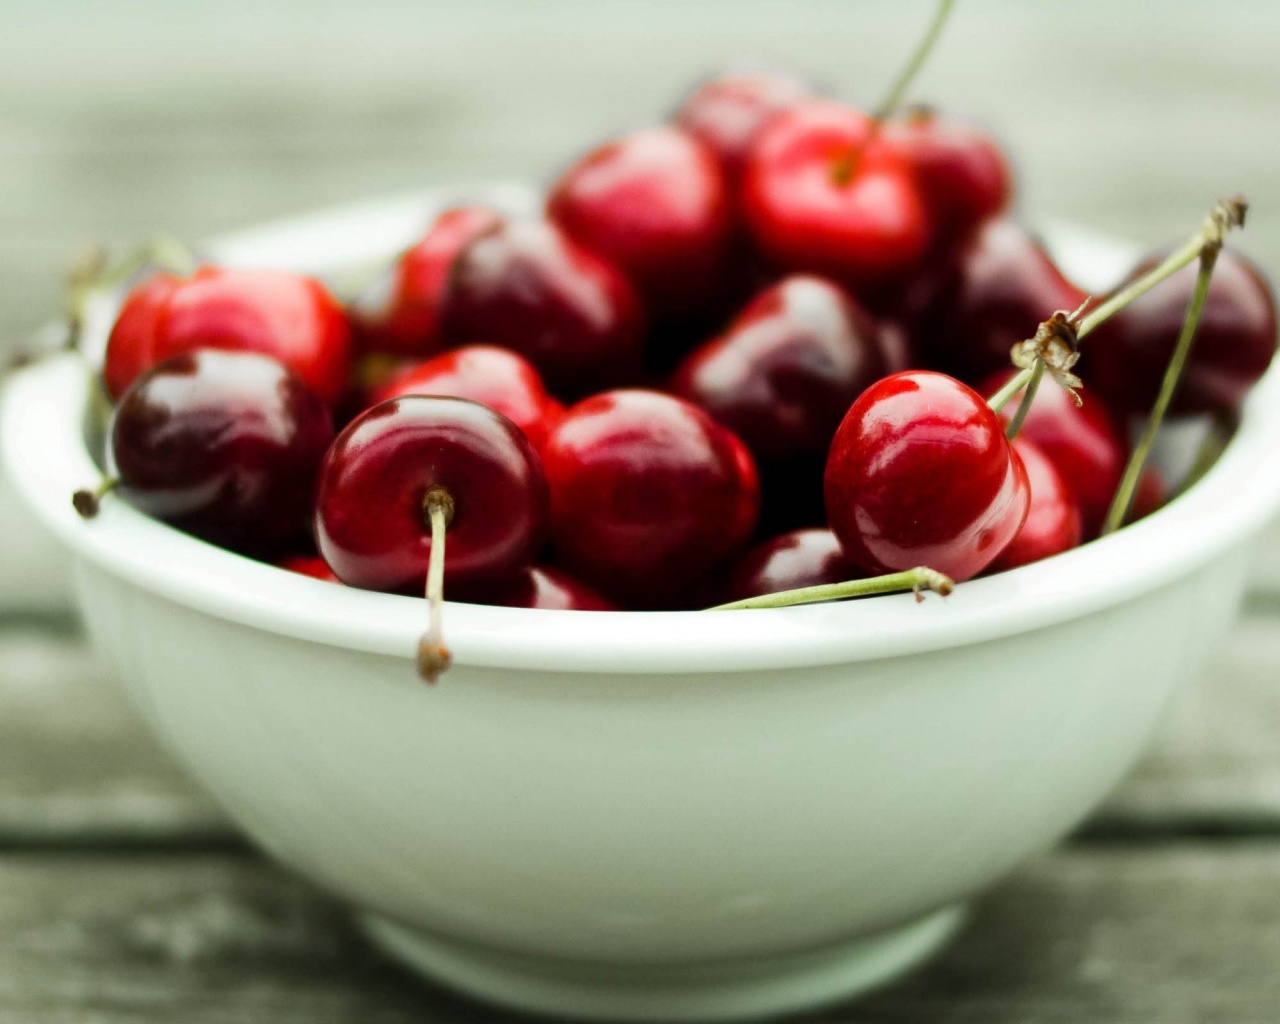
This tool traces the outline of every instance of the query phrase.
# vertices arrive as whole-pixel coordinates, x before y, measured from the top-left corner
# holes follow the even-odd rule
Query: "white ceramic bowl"
[[[84,616],[142,713],[170,750],[267,852],[357,907],[374,941],[428,975],[493,1001],[567,1016],[690,1020],[754,1016],[811,1006],[879,984],[927,956],[950,935],[967,900],[1080,821],[1135,759],[1175,683],[1198,669],[1231,617],[1243,584],[1247,542],[1280,505],[1280,369],[1262,380],[1224,457],[1191,492],[1120,534],[1035,565],[960,586],[951,597],[917,604],[907,595],[784,610],[714,613],[570,613],[449,605],[445,623],[456,664],[435,689],[417,682],[412,659],[425,612],[421,600],[349,590],[277,570],[212,548],[110,500],[93,523],[75,517],[69,494],[97,477],[82,431],[89,372],[67,356],[24,372],[9,387],[0,423],[5,458],[26,499],[71,554]],[[331,217],[331,231],[261,233],[261,253],[289,262],[298,247],[337,258],[377,215]]]

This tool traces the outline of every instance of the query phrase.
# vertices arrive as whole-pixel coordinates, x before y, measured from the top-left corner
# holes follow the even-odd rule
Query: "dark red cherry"
[[[512,349],[533,363],[555,395],[572,397],[633,379],[637,373],[646,324],[637,294],[625,276],[611,264],[575,242],[553,223],[536,220],[509,220],[474,239],[455,259],[441,315],[445,337],[450,344],[485,343]]]
[[[474,587],[461,593],[455,591],[454,599],[465,602],[503,607],[590,611],[616,611],[619,607],[591,587],[562,569],[548,566],[535,566],[513,578]]]
[[[455,258],[465,245],[480,233],[497,225],[501,219],[499,214],[485,207],[461,207],[444,211],[420,240],[400,255],[377,283],[350,306],[350,313],[358,344],[363,351],[413,356],[428,355],[441,347],[440,312],[449,272]]]
[[[172,356],[199,348],[257,352],[274,357],[294,371],[324,401],[334,405],[345,391],[350,363],[350,331],[344,313],[323,284],[309,277],[277,270],[227,268],[206,266],[184,279],[169,279],[166,274],[143,282],[127,299],[108,342],[103,375],[110,395],[117,399],[140,372]]]
[[[1001,149],[991,136],[974,124],[941,115],[929,108],[913,108],[903,120],[886,124],[883,129],[886,141],[895,148],[911,168],[936,231],[935,245],[955,240],[1008,207],[1012,191],[1012,173]]]
[[[545,537],[547,521],[547,487],[537,457],[524,434],[509,420],[483,405],[460,398],[408,396],[381,403],[360,415],[334,441],[322,463],[314,521],[315,536],[321,555],[343,582],[372,590],[421,592],[431,548],[431,529],[425,506],[429,490],[443,489],[452,501],[445,566],[445,584],[468,585],[515,576],[530,568]]]
[[[1121,478],[1128,455],[1128,444],[1120,427],[1099,395],[1087,386],[1079,392],[1080,405],[1063,389],[1047,378],[1042,382],[1018,435],[1031,441],[1052,461],[1073,493],[1080,508],[1086,533],[1092,537],[1101,526]],[[987,378],[979,390],[984,395],[994,395],[1017,371],[1010,369]],[[1000,414],[1007,423],[1014,415],[1021,397],[1021,392],[1007,403]]]
[[[695,406],[668,395],[638,389],[600,394],[571,407],[548,439],[543,458],[551,494],[553,543],[564,564],[615,601],[638,608],[680,605],[703,578],[752,534],[759,510],[759,485],[751,455],[739,439]]]
[[[329,409],[297,375],[274,359],[254,353],[196,350],[171,357],[141,374],[121,398],[108,429],[108,472],[124,498],[146,513],[204,539],[236,551],[263,555],[305,531],[318,467],[334,433]]]
[[[741,201],[748,232],[764,256],[782,269],[826,274],[858,288],[897,279],[917,267],[930,245],[932,234],[925,207],[908,165],[873,129],[873,121],[855,109],[831,101],[809,101],[778,114],[762,129],[750,151],[742,182]]]
[[[317,555],[294,555],[283,559],[276,563],[279,568],[327,582],[342,583],[323,559]]]
[[[1217,261],[1189,359],[1171,408],[1172,413],[1237,412],[1247,392],[1270,365],[1277,343],[1277,315],[1274,295],[1268,282],[1257,266],[1237,252],[1223,249]],[[1194,285],[1198,265],[1191,264],[1132,303],[1083,340],[1079,373],[1102,393],[1118,412],[1147,414],[1154,403],[1167,364],[1175,346]],[[1142,261],[1125,280],[1126,284],[1152,269],[1167,254],[1161,253]]]
[[[547,205],[548,215],[581,244],[604,257],[631,277],[655,317],[666,318],[696,313],[715,303],[725,281],[733,223],[727,185],[715,155],[693,136],[669,125],[640,130],[593,150],[568,169],[551,188]]]
[[[1012,220],[990,221],[933,275],[928,298],[921,301],[910,325],[916,348],[931,364],[974,384],[987,375],[1009,367],[1011,346],[1034,335],[1039,324],[1057,310],[1075,311],[1087,295],[1064,276],[1038,241]]]
[[[1020,531],[991,564],[992,571],[1002,571],[1035,562],[1078,546],[1081,541],[1083,528],[1081,514],[1074,494],[1052,460],[1031,441],[1021,435],[1013,441],[1013,447],[1025,467],[1030,493],[1029,510]]]
[[[697,138],[716,156],[728,181],[735,185],[746,162],[749,148],[764,125],[776,114],[814,96],[814,87],[799,76],[781,71],[758,70],[723,73],[703,82],[684,100],[672,119],[677,125]]]
[[[549,431],[564,413],[563,407],[547,393],[535,368],[526,360],[509,350],[483,345],[471,345],[447,352],[401,370],[376,392],[370,405],[409,394],[451,396],[476,401],[504,415],[523,431],[537,451],[541,451]]]
[[[929,371],[908,371],[885,378],[870,387],[853,405],[835,435],[824,476],[829,524],[850,560],[869,573],[887,573],[927,565],[959,582],[971,578],[991,563],[1016,535],[1026,516],[1029,503],[1028,480],[1020,459],[1005,438],[1002,422],[978,394],[952,377]]]
[[[862,574],[845,556],[838,540],[829,529],[811,528],[787,532],[764,541],[743,555],[734,565],[722,599],[725,603],[783,591],[859,578]]]

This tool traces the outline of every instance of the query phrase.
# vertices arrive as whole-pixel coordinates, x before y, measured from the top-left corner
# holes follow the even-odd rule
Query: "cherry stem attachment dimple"
[[[428,628],[420,640],[418,650],[418,668],[420,676],[429,684],[434,684],[440,675],[451,665],[452,657],[442,639],[443,593],[446,533],[454,512],[454,501],[448,490],[438,485],[429,488],[423,498],[423,513],[431,528],[431,545],[426,577],[425,596],[428,603]]]
[[[82,518],[89,519],[96,517],[100,510],[101,500],[118,486],[120,482],[118,478],[104,478],[96,488],[90,489],[81,489],[74,492],[72,496],[72,502],[75,509]]]
[[[941,34],[954,4],[954,0],[940,0],[930,25],[906,64],[875,111],[873,117],[877,125],[881,123],[895,112],[902,102],[907,90],[927,60]]]
[[[906,571],[869,578],[806,587],[753,597],[712,607],[710,611],[786,607],[903,591],[913,591],[918,601],[923,600],[924,591],[932,591],[944,596],[950,593],[955,583],[946,575],[926,567],[918,567]]]
[[[1214,268],[1221,246],[1220,242],[1215,245],[1206,245],[1200,255],[1200,267],[1175,349],[1166,368],[1161,387],[1142,433],[1130,456],[1101,530],[1102,535],[1112,533],[1122,526],[1128,513],[1140,478],[1159,428],[1175,394],[1188,358],[1207,296]]]

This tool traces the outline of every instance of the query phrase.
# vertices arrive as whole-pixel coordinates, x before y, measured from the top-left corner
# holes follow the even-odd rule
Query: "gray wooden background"
[[[589,142],[665,110],[688,82],[723,58],[750,53],[806,67],[851,98],[871,103],[929,15],[931,3],[798,0],[363,2],[0,0],[0,349],[14,346],[58,308],[60,269],[79,243],[101,239],[121,246],[161,227],[192,239],[320,206],[466,178],[541,179]],[[408,979],[364,949],[329,901],[248,853],[222,818],[148,740],[67,617],[22,611],[0,614],[0,1022],[388,1022],[502,1017]],[[1026,868],[981,903],[973,923],[936,965],[887,992],[828,1016],[864,1022],[1245,1022],[1280,1021],[1280,530],[1257,546],[1255,589],[1233,634],[1205,678],[1178,699],[1146,759],[1072,844]],[[960,1],[954,22],[916,95],[990,121],[1015,155],[1027,219],[1067,218],[1153,244],[1183,236],[1218,194],[1243,190],[1255,203],[1241,246],[1280,272],[1280,3]]]

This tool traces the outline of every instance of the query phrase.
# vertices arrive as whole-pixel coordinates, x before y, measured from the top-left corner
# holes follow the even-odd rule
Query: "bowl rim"
[[[1218,461],[1198,483],[1164,508],[1119,532],[1041,562],[963,584],[949,597],[916,601],[908,594],[797,608],[726,612],[581,612],[501,608],[448,602],[446,634],[457,664],[484,668],[628,674],[750,671],[855,662],[948,649],[1026,632],[1104,610],[1177,581],[1248,540],[1280,509],[1280,473],[1268,472],[1272,452],[1280,447],[1280,361],[1270,368],[1246,401],[1238,429]],[[338,587],[225,551],[149,518],[121,501],[105,501],[97,519],[83,522],[71,507],[70,494],[101,476],[87,449],[82,426],[94,373],[79,355],[67,353],[27,368],[7,381],[0,415],[0,451],[19,492],[39,518],[76,557],[131,584],[203,613],[296,639],[411,660],[426,617],[421,599]],[[456,200],[456,188],[348,207],[231,236],[210,247],[231,262],[248,262],[275,245],[270,262],[279,263],[290,236],[314,244],[318,224],[337,232],[377,221],[386,237],[411,234],[429,207]],[[1088,246],[1088,233],[1078,232],[1073,244]]]

